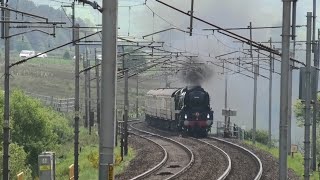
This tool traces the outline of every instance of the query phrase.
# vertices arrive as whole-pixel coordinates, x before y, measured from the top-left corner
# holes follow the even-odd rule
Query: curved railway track
[[[231,170],[231,159],[228,154],[219,148],[215,146],[208,143],[205,143],[200,140],[193,138],[171,137],[174,139],[184,144],[190,148],[194,152],[195,156],[195,162],[193,166],[189,170],[189,171],[181,175],[181,179],[188,179],[192,180],[207,179],[222,180],[226,178]]]
[[[194,159],[194,165],[188,170],[191,172],[187,172],[181,175],[181,179],[187,178],[190,179],[195,179],[190,177],[191,174],[200,174],[202,173],[207,175],[196,175],[197,179],[216,179],[220,180],[227,179],[247,179],[258,180],[261,178],[263,171],[261,160],[253,153],[247,149],[243,147],[225,140],[213,137],[210,137],[202,139],[198,139],[190,137],[184,138],[179,137],[177,133],[165,131],[148,126],[142,122],[134,123],[136,124],[140,124],[140,128],[145,131],[143,132],[152,131],[163,136],[170,136],[170,138],[183,144],[193,151],[195,155]],[[211,168],[212,170],[208,173],[212,175],[210,177],[204,168],[198,169],[202,167],[198,165],[201,164],[206,167],[207,163],[214,163],[207,160],[214,157],[210,155],[216,152],[222,156],[223,156],[223,159],[219,158],[215,159],[221,167],[219,171],[217,167]],[[204,155],[201,155],[202,150],[204,154],[208,153],[207,159],[204,159]],[[211,150],[208,149],[204,150],[204,145],[211,147]]]
[[[199,139],[191,138],[193,139],[200,142],[212,147],[213,148],[215,149],[222,154],[222,156],[226,159],[227,163],[227,168],[223,171],[222,175],[217,178],[217,180],[222,180],[226,179],[229,174],[231,170],[232,165],[231,163],[231,159],[230,157],[225,151],[218,147],[205,141]]]
[[[230,157],[231,162],[225,170],[222,176],[213,179],[251,179],[258,180],[261,178],[263,171],[261,160],[253,153],[247,149],[243,147],[233,143],[227,141],[222,139],[211,137],[203,139],[190,138],[183,138],[186,139],[191,139],[194,141],[199,141],[205,144],[213,146],[220,149],[219,153],[224,152],[223,155],[226,159],[226,155]],[[170,134],[174,136],[170,138],[179,139],[178,134],[173,132],[170,132],[154,128],[155,127],[150,127],[144,124],[146,127],[162,135],[166,135]],[[184,144],[188,144],[185,141]],[[176,138],[173,137],[176,136]]]
[[[189,148],[182,144],[172,139],[159,135],[145,131],[135,128],[131,123],[130,127],[132,129],[130,133],[133,134],[132,130],[137,132],[136,135],[142,136],[147,139],[159,145],[164,151],[165,155],[163,159],[159,164],[154,167],[135,177],[131,180],[142,179],[170,179],[177,178],[191,167],[194,162],[194,154]]]
[[[204,140],[205,142],[219,146],[219,147],[230,155],[232,163],[232,167],[230,173],[227,177],[226,179],[249,179],[258,180],[262,177],[263,169],[261,161],[256,155],[247,149],[243,147],[225,140],[213,137],[209,137]]]
[[[165,131],[157,129],[147,126],[143,123],[136,123],[140,129],[142,129],[145,131],[152,131],[158,134],[168,137],[171,133],[174,136],[169,136],[170,138],[183,144],[193,151],[194,155],[194,163],[192,167],[187,171],[180,175],[178,179],[215,179],[222,180],[227,177],[231,170],[231,159],[228,154],[218,147],[211,144],[198,139],[192,138],[184,138],[180,137],[175,133]]]

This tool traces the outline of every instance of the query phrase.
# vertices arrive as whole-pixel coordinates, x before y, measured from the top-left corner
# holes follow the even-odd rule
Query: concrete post
[[[311,115],[311,109],[310,107],[311,99],[311,51],[312,39],[311,41],[312,32],[311,34],[312,26],[312,13],[308,11],[307,16],[307,34],[306,55],[306,90],[305,111],[305,131],[304,150],[305,148],[304,157],[304,178],[305,180],[309,180],[310,176],[310,129],[311,123],[310,119]]]
[[[116,76],[117,68],[116,70],[117,60],[117,28],[118,0],[103,0],[102,31],[102,64],[101,95],[101,109],[104,109],[101,113],[101,120],[100,129],[101,131],[99,140],[100,142],[99,155],[99,180],[114,179],[114,173],[113,169],[114,157],[115,133],[115,124],[116,82]]]
[[[280,99],[280,120],[279,127],[280,131],[279,138],[279,179],[287,179],[287,148],[288,150],[287,143],[287,131],[288,109],[288,84],[289,76],[288,78],[289,68],[289,63],[290,37],[291,15],[291,0],[283,0],[283,10],[282,33],[282,46],[281,69],[281,76]]]

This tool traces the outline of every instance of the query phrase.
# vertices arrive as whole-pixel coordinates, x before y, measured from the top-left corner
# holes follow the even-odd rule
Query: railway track
[[[231,163],[231,159],[230,157],[225,151],[218,147],[205,141],[199,139],[193,138],[191,139],[198,141],[207,145],[213,148],[214,149],[225,158],[225,162],[227,162],[227,166],[223,172],[222,175],[221,175],[216,179],[218,180],[222,180],[226,179],[229,174],[231,170],[232,165]]]
[[[149,131],[154,131],[158,134],[165,135],[163,136],[173,135],[169,137],[184,144],[194,151],[200,151],[199,147],[202,145],[195,143],[200,141],[201,143],[211,147],[211,155],[215,151],[225,158],[222,160],[218,158],[215,160],[219,161],[220,166],[223,167],[223,164],[226,163],[223,173],[219,176],[215,174],[218,170],[211,167],[211,177],[206,176],[202,176],[201,178],[212,179],[248,179],[258,180],[261,178],[263,170],[261,161],[255,154],[248,150],[236,144],[226,141],[222,139],[211,137],[203,139],[190,138],[183,138],[179,137],[177,133],[170,132],[150,127],[145,124],[141,122],[141,126],[142,126]],[[200,158],[200,164],[204,163],[202,158],[197,157],[200,155],[195,153],[195,162],[194,166],[190,170],[192,175],[192,169],[198,169],[199,175],[203,170],[195,167]],[[208,153],[207,158],[210,158],[210,154]],[[183,178],[186,175],[182,175]],[[210,150],[205,150],[208,152]]]
[[[189,168],[189,170],[182,174],[178,179],[215,179],[222,180],[227,177],[231,170],[231,159],[228,154],[218,147],[195,138],[184,138],[180,137],[175,133],[163,131],[152,127],[147,126],[143,123],[137,123],[139,127],[145,131],[154,131],[158,134],[168,137],[187,146],[194,154],[194,162],[193,166]],[[173,136],[167,136],[171,134]]]
[[[194,152],[195,156],[195,161],[194,165],[190,168],[188,172],[184,173],[179,179],[188,179],[192,180],[207,179],[222,180],[226,178],[231,170],[231,159],[227,153],[221,149],[216,146],[212,145],[208,143],[205,143],[200,140],[193,138],[171,137],[174,139],[184,144],[188,147]]]
[[[243,147],[225,140],[213,137],[210,137],[203,140],[204,142],[218,146],[227,153],[228,153],[231,158],[232,166],[231,170],[229,174],[226,179],[249,179],[258,180],[262,177],[263,169],[261,161],[256,155],[247,149]]]
[[[134,134],[149,140],[159,145],[163,150],[165,155],[162,161],[154,167],[135,177],[131,180],[144,179],[158,179],[160,180],[177,178],[191,167],[194,162],[194,155],[192,151],[187,147],[181,143],[178,142],[172,139],[136,128],[131,123],[131,129],[130,134]]]

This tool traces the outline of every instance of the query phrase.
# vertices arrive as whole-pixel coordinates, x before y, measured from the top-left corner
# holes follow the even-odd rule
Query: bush
[[[9,162],[10,176],[11,178],[16,177],[17,174],[23,171],[25,179],[30,179],[31,177],[31,170],[27,164],[27,153],[22,149],[24,148],[14,143],[11,143],[10,146],[10,160],[9,158],[10,164]],[[1,166],[3,162],[3,155],[2,157],[3,152],[1,148],[0,153],[1,153],[0,160]],[[0,177],[4,176],[3,175],[2,168],[0,172]]]
[[[63,144],[72,139],[72,130],[70,126],[68,126],[68,121],[56,112],[48,108],[43,106],[39,101],[31,98],[27,96],[21,91],[12,91],[10,98],[10,110],[11,120],[10,125],[12,130],[10,135],[12,135],[11,140],[24,150],[26,154],[26,163],[30,165],[34,176],[38,173],[38,156],[41,152],[53,150],[61,144]],[[3,92],[0,96],[0,122],[2,125],[3,119],[3,97]],[[16,163],[12,166],[18,166]],[[2,144],[2,138],[0,141]]]
[[[267,145],[268,145],[268,132],[263,130],[257,130],[256,133],[256,141],[262,144]],[[244,134],[244,138],[247,140],[252,140],[252,135],[253,131],[252,129],[249,131],[245,131]]]
[[[71,59],[71,55],[70,55],[69,51],[65,51],[64,56],[63,54],[63,59],[67,59],[65,60],[70,59]]]

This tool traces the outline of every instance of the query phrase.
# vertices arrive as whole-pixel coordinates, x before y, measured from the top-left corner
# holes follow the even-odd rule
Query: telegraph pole
[[[252,23],[251,21],[249,25],[250,35],[250,55],[252,59],[252,70],[253,72],[253,67],[254,69],[253,64],[253,57],[252,42]]]
[[[91,135],[91,119],[93,122],[93,117],[91,117],[91,110],[92,112],[91,107],[91,74],[89,69],[87,75],[88,92],[88,116],[89,114],[88,121],[89,131],[89,135]],[[90,67],[91,63],[90,65],[90,61],[88,57],[88,52],[87,54],[87,67]]]
[[[129,109],[128,92],[128,71],[127,66],[124,70],[125,89],[124,90],[124,155],[127,156],[128,152],[128,113]]]
[[[138,109],[139,103],[139,75],[137,75],[136,78],[136,117],[138,120],[139,116],[139,107]]]
[[[252,136],[253,140],[253,144],[255,144],[256,138],[256,111],[257,95],[257,79],[259,71],[259,67],[256,63],[254,66],[254,91],[253,108],[253,132]]]
[[[4,28],[5,48],[5,72],[4,93],[4,114],[3,135],[3,180],[9,180],[10,178],[9,161],[9,157],[10,133],[10,106],[9,102],[10,94],[10,86],[9,81],[10,75],[10,71],[9,67],[10,63],[10,50],[9,29],[9,23],[4,23]],[[10,19],[10,11],[6,9],[5,11],[4,9],[4,15],[7,21],[11,20]],[[2,3],[3,5],[3,0]]]
[[[312,48],[312,52],[315,53],[316,50],[315,45],[316,41],[315,43],[316,39],[316,12],[317,14],[316,0],[313,0],[313,23],[312,21],[313,25],[312,38],[313,43],[311,44],[313,44]]]
[[[272,54],[270,51],[270,62],[269,79],[269,122],[268,135],[268,139],[269,143],[268,144],[269,148],[271,148],[272,140],[272,135],[271,131],[272,127],[271,128],[272,118],[272,71],[273,63]],[[272,40],[270,37],[270,46],[272,49]]]
[[[293,66],[293,62],[291,61],[289,62],[289,66],[288,83],[288,119],[287,123],[288,127],[287,147],[287,151],[288,155],[291,155],[291,129],[292,125],[291,121],[292,109],[292,76]]]
[[[318,106],[317,98],[318,80],[318,70],[316,70],[316,72],[313,78],[315,80],[314,83],[314,87],[311,87],[314,89],[313,93],[315,93],[311,96],[313,96],[314,103],[313,106],[314,110],[313,113],[312,132],[312,168],[315,172],[317,166],[316,159],[316,135],[317,118]],[[316,15],[317,13],[316,0],[313,0],[313,45],[314,61],[314,65],[315,67],[319,67],[319,54],[318,47],[319,45],[317,40],[316,42]]]
[[[80,91],[79,84],[79,71],[80,57],[79,46],[77,43],[75,46],[75,57],[76,55],[75,64],[75,115],[74,122],[75,120],[74,131],[75,135],[74,136],[74,179],[77,180],[78,180],[79,174],[79,167],[78,163],[79,151],[78,153],[79,147],[79,114],[80,116],[79,107],[79,102],[80,96],[79,89]],[[76,24],[74,30],[73,28],[74,34],[74,39],[78,40],[79,38],[79,24]]]
[[[96,68],[95,66],[96,80],[96,85],[97,101],[97,118],[98,130],[99,135],[100,133],[100,83],[99,68],[98,63],[99,65],[99,61],[97,57],[97,51],[95,47],[95,62]]]
[[[103,110],[101,113],[101,122],[100,126],[101,132],[99,140],[100,142],[99,155],[99,180],[110,179],[114,179],[113,167],[114,159],[115,131],[115,114],[116,86],[117,46],[117,28],[118,0],[103,0],[102,25],[102,60],[101,99],[101,107]]]
[[[227,107],[228,109],[228,97],[227,99],[228,95],[228,79],[227,72],[225,70],[225,66],[227,66],[226,61],[225,59],[223,62],[223,71],[225,78],[225,108],[224,108],[226,113],[225,116],[225,133],[228,133],[228,134],[224,134],[225,136],[229,136],[229,129],[228,118]]]
[[[84,123],[86,128],[90,127],[89,126],[89,119],[88,102],[88,71],[85,71],[84,74],[84,81],[85,97],[85,119]],[[86,65],[88,65],[87,60],[88,56],[87,58],[87,47],[85,47],[85,55],[83,59],[83,67],[85,70],[88,66]],[[86,34],[85,35],[86,37]]]
[[[193,26],[193,20],[194,6],[194,0],[191,0],[191,7],[190,16],[191,14],[190,19],[190,36],[192,36]]]
[[[320,71],[316,70],[313,78],[314,79],[314,83],[312,88],[314,89],[312,94],[313,98],[312,98],[314,102],[313,106],[314,112],[313,110],[313,114],[312,133],[312,167],[313,171],[315,171],[317,167],[317,163],[316,152],[317,149],[316,144],[316,133],[317,123],[318,105],[317,95],[318,87],[318,80],[319,72]],[[315,41],[314,48],[314,66],[317,68],[319,68],[319,41]]]
[[[73,39],[73,45],[75,45],[75,38],[74,40],[75,36],[74,33],[75,33],[74,29],[75,25],[75,2],[73,2],[71,3],[72,13],[72,25],[73,29],[72,33]]]
[[[1,24],[1,38],[4,39],[4,35],[5,31],[4,29],[5,29],[4,25],[5,27],[5,23],[3,21]],[[5,10],[3,9],[1,9],[1,20],[4,21],[5,19]],[[4,5],[5,0],[1,0],[1,6],[5,6]]]
[[[283,10],[282,33],[282,46],[281,69],[281,76],[280,99],[280,121],[279,125],[280,130],[279,139],[279,179],[283,179],[283,180],[287,179],[287,148],[288,150],[287,143],[287,134],[288,106],[288,84],[289,76],[288,78],[289,68],[289,64],[290,56],[289,58],[290,46],[290,38],[291,4],[291,0],[283,0]]]
[[[306,55],[306,91],[305,112],[305,138],[304,143],[305,145],[304,150],[305,148],[304,159],[304,176],[305,180],[309,180],[310,176],[310,128],[311,124],[310,119],[310,115],[311,107],[310,109],[311,95],[311,90],[310,86],[311,78],[311,46],[312,42],[311,38],[312,34],[311,35],[312,25],[312,13],[308,11],[307,16],[307,34]]]
[[[289,65],[288,83],[288,123],[287,121],[288,127],[287,150],[287,154],[290,155],[291,155],[291,141],[292,117],[292,80],[293,62],[291,61],[290,60]],[[295,57],[296,38],[296,6],[297,0],[291,0],[293,1],[292,6],[292,31],[293,49],[293,57]]]

